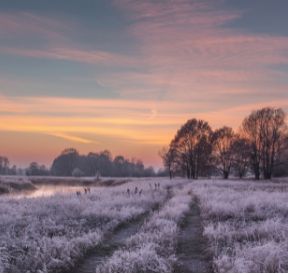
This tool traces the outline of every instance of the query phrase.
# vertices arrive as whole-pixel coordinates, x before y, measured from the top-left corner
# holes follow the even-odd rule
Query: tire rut
[[[206,239],[203,235],[203,229],[202,222],[200,214],[200,209],[194,198],[190,205],[190,209],[180,227],[180,231],[178,235],[178,240],[176,249],[176,253],[178,260],[174,268],[174,272],[183,273],[198,273],[213,272],[212,263],[212,257],[208,249],[208,244]]]
[[[128,223],[121,224],[113,231],[108,233],[105,237],[103,241],[95,248],[87,253],[85,257],[80,261],[72,271],[74,273],[95,273],[96,266],[102,263],[109,257],[113,254],[114,251],[118,249],[125,240],[127,238],[131,235],[135,234],[141,226],[145,219],[149,214],[149,212],[146,212],[135,218]]]
[[[131,236],[136,234],[139,230],[147,218],[162,207],[172,196],[171,189],[167,187],[167,195],[163,203],[160,204],[158,203],[151,209],[138,216],[131,220],[121,224],[115,229],[111,232],[107,233],[101,243],[91,251],[87,252],[86,256],[71,270],[68,272],[79,273],[95,273],[96,267],[107,260],[115,251],[125,244],[125,240]]]

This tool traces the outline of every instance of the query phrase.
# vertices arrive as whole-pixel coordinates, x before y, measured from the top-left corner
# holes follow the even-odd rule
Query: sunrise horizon
[[[109,150],[114,156],[121,155],[142,160],[146,166],[162,167],[162,160],[158,153],[163,147],[167,147],[181,125],[191,118],[206,120],[214,130],[223,126],[231,126],[236,132],[244,117],[254,110],[267,106],[276,107],[288,111],[287,79],[288,61],[288,33],[285,27],[287,21],[284,11],[288,3],[282,0],[273,1],[200,1],[131,1],[127,0],[95,1],[86,0],[82,2],[61,0],[56,2],[31,0],[25,1],[14,0],[0,2],[0,57],[2,61],[0,67],[0,154],[8,157],[11,163],[24,168],[33,161],[50,166],[54,158],[64,149],[70,147],[76,148],[80,154]]]
[[[288,273],[288,15],[288,0],[0,0],[0,273]]]

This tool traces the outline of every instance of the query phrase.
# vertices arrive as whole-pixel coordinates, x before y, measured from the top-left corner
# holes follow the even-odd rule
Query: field
[[[199,200],[204,228],[204,235],[209,239],[209,245],[213,255],[214,270],[217,272],[288,272],[288,202],[288,186],[287,182],[264,182],[242,181],[212,181],[200,181],[194,184],[193,191]]]
[[[288,272],[288,210],[287,195],[288,185],[284,182],[270,182],[207,180],[189,181],[185,179],[175,179],[171,181],[167,179],[152,178],[150,179],[135,179],[110,187],[91,187],[91,191],[86,194],[82,190],[80,196],[73,192],[59,193],[49,196],[16,198],[12,195],[0,195],[0,272],[137,272],[173,272],[177,271],[224,272]]]

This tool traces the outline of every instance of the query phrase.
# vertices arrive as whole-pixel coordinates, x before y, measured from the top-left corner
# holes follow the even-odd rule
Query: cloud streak
[[[133,60],[131,58],[120,55],[98,50],[94,50],[92,51],[80,49],[69,47],[60,48],[54,47],[50,47],[46,49],[31,49],[9,48],[0,48],[0,52],[2,53],[19,56],[26,57],[50,59],[71,61],[89,64],[99,64],[116,65],[127,66],[133,64]]]
[[[42,15],[40,16],[32,13],[26,12],[4,12],[0,12],[0,34],[5,37],[9,38],[13,37],[26,38],[40,38],[46,41],[52,42],[55,41],[58,43],[65,41],[67,41],[67,36],[62,33],[71,31],[75,25],[71,21],[67,23],[58,19],[47,17]]]
[[[208,120],[214,128],[227,125],[237,128],[244,117],[253,109],[269,105],[282,107],[288,111],[287,89],[288,36],[264,34],[233,27],[231,23],[242,18],[244,12],[234,9],[225,9],[225,1],[196,1],[190,0],[168,1],[115,0],[112,7],[124,17],[126,23],[121,29],[129,39],[120,51],[117,43],[110,47],[74,39],[77,35],[70,35],[76,32],[102,37],[108,36],[103,26],[103,34],[89,30],[77,20],[60,20],[52,16],[41,16],[30,13],[0,13],[0,34],[5,38],[14,40],[13,45],[5,44],[0,46],[0,54],[6,57],[26,57],[21,63],[35,58],[57,61],[66,61],[76,72],[69,75],[75,81],[83,75],[76,75],[83,67],[95,81],[89,84],[82,80],[78,87],[93,89],[92,83],[96,81],[118,98],[100,99],[95,87],[95,97],[87,99],[81,98],[81,91],[76,90],[80,98],[70,99],[68,92],[75,87],[70,82],[63,84],[63,89],[67,88],[67,97],[43,96],[9,96],[9,84],[5,78],[0,83],[6,89],[5,96],[0,94],[0,130],[8,132],[42,134],[54,140],[50,143],[68,141],[92,150],[111,146],[117,151],[122,149],[132,155],[133,151],[147,156],[148,151],[159,161],[157,154],[158,149],[169,142],[182,123],[193,117]],[[58,66],[57,62],[50,62],[51,66]],[[49,82],[45,88],[49,91]],[[41,78],[38,85],[41,89]],[[21,80],[18,86],[22,86]]]
[[[91,64],[131,66],[134,62],[130,57],[115,53],[97,49],[89,49],[81,47],[81,43],[71,40],[71,35],[76,31],[82,31],[80,26],[76,22],[60,20],[56,18],[41,16],[26,12],[18,12],[16,13],[0,13],[0,34],[4,37],[24,40],[31,39],[28,47],[19,45],[16,48],[15,45],[7,47],[0,47],[0,53],[5,54],[30,58],[36,58],[71,61],[82,63]],[[34,46],[34,40],[38,42]]]
[[[59,133],[60,132],[56,133],[52,133],[49,135],[57,137],[62,138],[65,140],[67,140],[73,142],[85,144],[95,143],[94,142],[85,138],[83,138],[76,136],[68,135],[63,133]]]
[[[144,62],[147,69],[145,74],[139,73],[137,82],[143,83],[144,89],[157,90],[165,94],[166,98],[197,99],[202,92],[202,98],[209,96],[216,97],[220,100],[225,96],[230,96],[230,101],[235,101],[235,94],[241,94],[249,98],[261,94],[268,100],[268,90],[272,85],[274,89],[282,90],[282,95],[286,87],[281,84],[284,76],[275,66],[288,64],[288,37],[264,34],[251,33],[229,27],[229,23],[242,17],[242,13],[238,11],[225,10],[222,5],[224,1],[183,1],[168,1],[115,1],[115,5],[129,14],[133,23],[129,26],[129,31],[139,42]],[[122,85],[122,94],[130,96],[129,85]],[[132,74],[124,79],[135,79],[136,75]]]

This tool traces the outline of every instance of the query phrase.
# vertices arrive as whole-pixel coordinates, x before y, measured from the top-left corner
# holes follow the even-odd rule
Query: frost
[[[275,183],[244,181],[206,181],[195,182],[193,189],[194,193],[199,197],[200,201],[201,213],[204,220],[204,234],[209,240],[211,249],[213,250],[215,271],[220,272],[288,272],[288,215],[287,192],[288,188],[286,183]]]
[[[191,197],[188,193],[192,186],[187,184],[184,188],[174,191],[173,195],[159,211],[154,213],[143,225],[137,233],[126,240],[125,247],[115,252],[104,264],[97,267],[96,272],[172,272],[176,261],[175,248],[179,224],[185,214],[189,209],[191,201]]]
[[[99,187],[91,189],[91,193],[78,197],[75,193],[66,195],[56,195],[49,197],[16,199],[9,197],[0,197],[0,256],[0,270],[7,272],[44,272],[67,271],[73,267],[89,249],[94,248],[100,243],[106,233],[113,230],[119,225],[128,221],[143,213],[148,211],[158,203],[164,202],[166,191],[164,187],[157,191],[150,188],[146,181],[138,181],[111,188]],[[133,189],[137,186],[142,189],[141,195],[126,194],[127,188]]]

